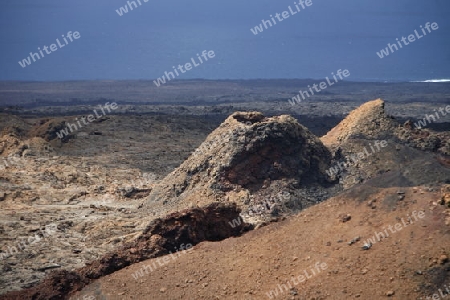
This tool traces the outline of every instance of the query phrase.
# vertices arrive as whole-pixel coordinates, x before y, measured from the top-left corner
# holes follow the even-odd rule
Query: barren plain
[[[450,227],[450,114],[442,115],[418,130],[413,123],[450,106],[450,83],[361,83],[343,82],[294,106],[287,101],[314,80],[198,81],[176,81],[159,88],[146,81],[40,82],[0,82],[0,269],[0,299],[188,299],[268,299],[268,293],[318,262],[327,263],[327,269],[302,284],[280,289],[276,299],[384,299],[418,299],[435,293],[449,283]],[[424,213],[425,217],[407,228],[364,249],[365,243],[374,233],[397,223],[413,211]],[[189,243],[195,246],[192,250],[136,280],[133,275],[144,265],[150,264]],[[61,140],[57,134],[69,124],[74,124],[108,104],[117,103],[117,109],[82,125]],[[375,145],[375,141],[386,141],[387,146],[339,169],[339,163]]]

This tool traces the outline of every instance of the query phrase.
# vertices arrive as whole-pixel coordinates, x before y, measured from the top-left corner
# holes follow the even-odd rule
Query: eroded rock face
[[[70,294],[81,289],[93,280],[112,273],[135,263],[151,258],[159,257],[174,252],[181,245],[195,245],[203,241],[219,241],[231,237],[235,237],[252,228],[249,224],[242,222],[233,227],[229,225],[229,222],[239,217],[240,210],[235,204],[213,203],[205,207],[187,210],[174,213],[164,218],[159,218],[151,222],[139,237],[133,241],[125,244],[116,251],[110,253],[80,269],[73,271],[60,270],[52,272],[41,284],[26,290],[0,295],[0,300],[21,299],[34,299],[38,300],[57,299],[67,299]]]
[[[151,258],[168,254],[178,247],[182,244],[188,244],[195,245],[203,241],[219,241],[229,237],[238,236],[247,230],[251,229],[251,225],[242,222],[238,225],[234,227],[230,226],[229,222],[239,217],[240,210],[235,204],[213,203],[205,207],[189,209],[171,214],[163,218],[159,218],[152,221],[137,239],[124,245],[115,252],[107,254],[99,260],[79,270],[80,274],[89,279],[95,279],[113,272],[129,265]]]
[[[285,115],[268,118],[258,112],[236,112],[227,118],[217,129],[213,131],[193,154],[178,168],[170,174],[155,187],[143,206],[149,210],[155,209],[155,203],[168,203],[175,208],[181,208],[191,205],[201,205],[217,201],[226,201],[235,202],[241,205],[248,205],[255,198],[264,194],[276,194],[287,189],[289,185],[294,185],[298,188],[304,187],[310,184],[327,183],[327,176],[325,172],[330,162],[331,154],[318,138],[311,133],[291,116]]]

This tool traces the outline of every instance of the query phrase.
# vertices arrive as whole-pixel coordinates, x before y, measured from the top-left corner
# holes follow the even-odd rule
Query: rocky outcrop
[[[229,222],[239,217],[240,210],[235,204],[213,203],[205,207],[189,209],[174,213],[162,218],[154,219],[136,240],[126,244],[116,251],[106,255],[99,260],[80,270],[84,277],[91,279],[95,279],[108,274],[132,264],[147,259],[157,257],[168,254],[175,251],[182,244],[188,244],[195,245],[204,241],[219,241],[229,237],[238,236],[253,227],[243,222],[234,227],[230,226]]]
[[[395,120],[387,115],[384,109],[384,100],[378,99],[366,103],[349,113],[347,117],[320,139],[333,153],[333,161],[329,171],[333,179],[339,180],[344,190],[369,179],[374,185],[386,187],[393,185],[419,185],[434,182],[440,182],[439,178],[446,178],[449,171],[444,166],[450,165],[445,155],[448,147],[445,137],[449,133],[433,133],[426,129],[413,129],[411,122],[407,122],[402,126]],[[441,156],[432,157],[413,148],[423,150],[440,152]],[[391,175],[386,175],[385,179],[380,181],[375,178],[382,178],[385,173]],[[431,162],[424,164],[424,156]]]
[[[54,153],[53,149],[43,138],[39,137],[35,137],[28,139],[24,139],[25,133],[21,128],[13,126],[4,128],[0,134],[0,156],[7,157],[9,156],[16,157],[34,156],[47,155],[47,156]]]
[[[233,227],[229,225],[229,222],[239,217],[240,209],[234,204],[214,203],[205,207],[182,211],[152,221],[137,239],[122,246],[118,250],[108,254],[84,267],[74,271],[61,270],[52,272],[41,284],[26,290],[0,295],[0,300],[27,299],[45,300],[50,299],[67,299],[71,293],[81,289],[93,280],[112,273],[135,263],[148,259],[158,257],[176,252],[181,245],[188,245],[192,246],[204,241],[219,241],[231,237],[235,237],[252,228],[249,224],[242,222]]]
[[[7,134],[0,136],[0,155],[4,157],[5,157],[12,154],[12,155],[16,154],[17,151],[18,153],[19,146],[22,142],[21,139],[12,134]]]
[[[29,134],[32,137],[38,137],[42,138],[47,141],[51,141],[59,138],[58,137],[57,133],[66,128],[66,122],[56,119],[43,119],[38,122],[30,129]],[[66,142],[72,138],[74,138],[74,135],[70,133],[70,134],[62,136],[61,141]]]
[[[325,136],[321,137],[321,141],[327,146],[331,148],[335,148],[350,138],[355,137],[370,139],[375,139],[380,138],[380,135],[385,135],[387,132],[391,132],[398,124],[390,117],[386,115],[384,107],[384,100],[378,99],[363,104],[358,108],[354,110],[342,121],[338,125],[328,132]]]
[[[425,151],[429,151],[436,152],[440,154],[445,156],[450,157],[450,132],[434,132],[424,128],[418,128],[414,126],[411,121],[406,121],[403,125],[398,127],[395,131],[395,135],[401,141],[415,148]]]
[[[392,138],[420,150],[427,151],[437,152],[444,155],[450,155],[450,134],[447,132],[435,132],[422,128],[417,128],[412,121],[407,121],[402,125],[386,114],[384,107],[384,100],[378,99],[366,103],[354,110],[342,121],[325,135],[320,140],[327,146],[333,149],[343,146],[348,140],[355,139],[367,139],[371,140],[375,139]]]
[[[177,209],[187,207],[191,205],[202,205],[217,201],[226,201],[235,202],[241,205],[250,205],[259,198],[260,201],[267,200],[267,195],[275,195],[282,191],[288,190],[290,185],[298,189],[305,188],[310,185],[327,183],[327,176],[325,172],[329,165],[331,157],[330,153],[317,137],[312,134],[308,129],[297,122],[293,117],[286,115],[272,117],[268,118],[258,112],[236,112],[227,118],[217,129],[212,132],[200,146],[181,166],[171,173],[155,187],[143,207],[153,212],[164,203],[169,208]]]

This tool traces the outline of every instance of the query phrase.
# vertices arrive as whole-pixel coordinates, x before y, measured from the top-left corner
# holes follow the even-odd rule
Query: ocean
[[[312,4],[302,9],[301,1],[281,0],[213,1],[201,0],[191,1],[171,0],[167,1],[141,0],[132,1],[112,0],[65,2],[50,0],[35,1],[24,0],[3,4],[0,13],[0,36],[3,45],[0,58],[0,80],[44,81],[77,80],[155,79],[196,57],[204,51],[214,51],[215,57],[199,66],[181,74],[178,79],[262,79],[305,78],[320,79],[339,69],[348,69],[352,74],[348,81],[405,81],[450,80],[450,0],[399,0],[359,1],[309,0]],[[429,22],[438,24],[438,29],[381,59],[377,54],[381,50],[425,26]],[[80,32],[80,39],[50,54],[46,54],[24,67],[19,63],[45,46],[49,47],[57,39],[70,32]],[[254,28],[265,23],[267,28],[255,35]]]

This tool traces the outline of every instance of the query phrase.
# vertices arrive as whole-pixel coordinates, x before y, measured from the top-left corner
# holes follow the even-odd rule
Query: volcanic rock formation
[[[445,164],[445,158],[439,156],[435,158],[429,153],[424,153],[420,150],[436,151],[445,155],[448,145],[449,133],[436,133],[420,129],[413,129],[408,121],[402,126],[385,112],[383,100],[377,99],[366,103],[354,110],[342,121],[320,139],[333,152],[333,161],[332,166],[328,171],[332,179],[338,179],[345,189],[368,180],[374,179],[372,183],[379,187],[400,186],[410,186],[440,182],[449,175],[449,169],[441,166]],[[377,147],[382,141],[386,147]],[[384,176],[379,175],[389,173]]]
[[[82,288],[94,280],[124,268],[132,264],[151,258],[159,257],[174,252],[182,244],[196,245],[204,241],[219,241],[231,237],[235,237],[253,228],[248,224],[242,223],[235,227],[228,226],[228,221],[238,217],[240,211],[236,204],[213,203],[205,207],[177,212],[163,218],[159,218],[151,222],[137,239],[125,244],[116,251],[105,255],[101,258],[88,264],[84,267],[74,271],[60,270],[52,272],[41,284],[27,290],[0,295],[0,299],[5,300],[34,299],[38,300],[57,299],[67,299],[69,294]]]
[[[349,138],[358,136],[370,139],[378,138],[382,135],[386,134],[386,132],[392,131],[398,124],[390,117],[386,115],[384,107],[385,105],[384,100],[378,99],[366,103],[354,110],[342,121],[325,135],[320,139],[325,145],[334,148],[349,139]]]
[[[268,118],[258,112],[236,112],[227,118],[182,165],[171,173],[154,188],[145,203],[144,207],[154,212],[161,203],[166,204],[166,208],[184,208],[190,205],[201,205],[217,201],[226,201],[235,202],[242,207],[263,201],[269,201],[267,206],[270,210],[275,205],[276,200],[270,199],[269,195],[274,195],[294,189],[304,188],[313,185],[326,185],[328,178],[325,172],[330,163],[331,154],[316,136],[290,116],[285,115]],[[297,203],[300,209],[306,203]],[[283,198],[289,202],[290,197],[287,195]],[[302,201],[297,194],[296,200]]]

